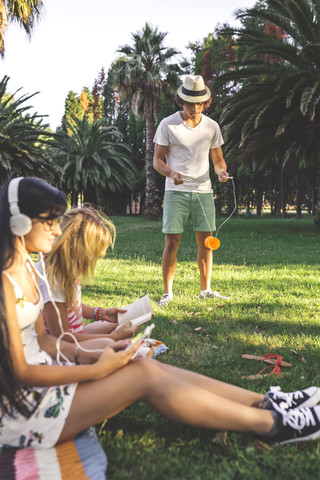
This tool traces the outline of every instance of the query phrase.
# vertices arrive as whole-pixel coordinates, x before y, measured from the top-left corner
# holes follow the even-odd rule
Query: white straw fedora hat
[[[202,76],[198,75],[194,76],[195,75],[190,75],[185,77],[183,84],[178,88],[177,93],[179,97],[183,100],[187,102],[194,103],[200,103],[205,102],[211,97],[211,93],[209,88],[205,86]]]

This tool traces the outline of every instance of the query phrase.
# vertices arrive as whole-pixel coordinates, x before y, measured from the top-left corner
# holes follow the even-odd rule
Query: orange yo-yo
[[[205,238],[205,245],[206,247],[212,249],[210,250],[215,250],[219,248],[220,246],[220,241],[218,238],[211,236],[209,236]]]

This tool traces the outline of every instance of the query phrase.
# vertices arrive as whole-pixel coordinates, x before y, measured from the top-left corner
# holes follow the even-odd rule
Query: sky
[[[161,32],[168,32],[163,45],[180,50],[187,58],[191,54],[186,48],[189,42],[201,41],[220,24],[226,23],[232,26],[238,26],[234,13],[237,9],[253,7],[255,0],[202,0],[200,2],[189,0],[87,0],[43,0],[45,8],[42,20],[36,25],[30,41],[24,30],[16,24],[10,24],[5,35],[5,58],[0,60],[0,79],[5,75],[9,76],[8,91],[13,93],[20,89],[16,96],[40,92],[26,103],[34,108],[30,111],[49,116],[45,119],[53,130],[60,124],[64,111],[64,103],[70,89],[79,94],[84,86],[91,88],[102,67],[107,71],[118,55],[117,50],[120,46],[131,43],[131,34],[141,30],[147,21]]]

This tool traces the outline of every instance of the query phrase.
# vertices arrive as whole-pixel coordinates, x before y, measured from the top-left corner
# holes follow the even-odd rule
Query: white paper
[[[147,295],[134,302],[128,306],[123,308],[127,310],[125,313],[118,313],[118,319],[119,325],[131,321],[131,324],[135,326],[143,324],[151,319],[154,313],[151,306],[149,295]]]

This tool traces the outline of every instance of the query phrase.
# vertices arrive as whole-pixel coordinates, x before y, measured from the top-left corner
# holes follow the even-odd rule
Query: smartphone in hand
[[[149,338],[153,329],[155,326],[156,325],[152,324],[148,326],[147,326],[144,331],[142,335],[130,345],[126,348],[130,348],[134,346],[140,342],[142,340],[146,338]]]

